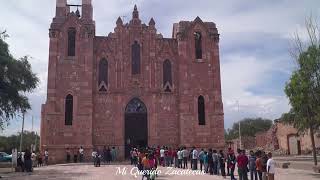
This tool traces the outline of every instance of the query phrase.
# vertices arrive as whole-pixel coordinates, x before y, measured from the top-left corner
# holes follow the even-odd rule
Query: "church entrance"
[[[146,147],[148,144],[148,132],[147,113],[147,109],[145,105],[141,100],[137,98],[133,98],[127,105],[125,111],[125,156],[127,159],[130,155],[130,149],[133,147],[139,148],[142,147]]]

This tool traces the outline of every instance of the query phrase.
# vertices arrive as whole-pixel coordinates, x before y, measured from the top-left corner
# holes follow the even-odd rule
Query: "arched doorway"
[[[147,113],[147,109],[144,103],[138,98],[133,98],[127,105],[125,109],[125,158],[129,157],[130,153],[130,149],[133,147],[146,147],[148,144],[148,132]]]

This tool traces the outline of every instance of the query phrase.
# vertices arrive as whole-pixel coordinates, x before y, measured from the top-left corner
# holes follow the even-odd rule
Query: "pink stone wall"
[[[85,16],[78,18],[72,13],[68,13],[68,9],[60,5],[56,8],[57,14],[53,19],[49,32],[50,40],[49,55],[47,101],[42,107],[41,134],[41,148],[49,150],[52,162],[59,162],[64,161],[66,148],[77,149],[82,145],[90,156],[93,147],[114,146],[119,149],[121,158],[124,154],[124,113],[126,105],[133,97],[137,97],[145,103],[148,113],[148,142],[150,146],[157,145],[163,145],[176,146],[181,145],[203,147],[224,148],[224,124],[223,107],[221,95],[221,86],[219,52],[219,35],[214,22],[204,22],[198,17],[193,21],[181,21],[173,26],[173,38],[163,38],[157,31],[152,21],[149,25],[141,24],[140,18],[133,18],[129,24],[124,24],[118,19],[117,24],[113,32],[106,36],[95,36],[95,24],[92,18],[92,5],[88,1],[84,7],[83,12]],[[131,44],[137,40],[141,45],[141,73],[137,75],[131,75]],[[107,92],[98,92],[98,69],[99,61],[103,58],[108,60],[108,85]],[[165,59],[171,60],[173,83],[172,92],[167,93],[162,86],[162,64]],[[77,31],[76,42],[76,57],[67,57],[67,31],[68,27],[75,27]],[[74,101],[72,126],[64,126],[65,98],[68,94],[73,95]],[[197,99],[201,94],[205,100],[205,112],[206,126],[198,125],[198,114]],[[202,34],[203,59],[195,60],[194,35],[196,31]]]
[[[257,133],[255,138],[256,140],[256,147],[258,148],[262,148],[266,150],[280,150],[280,153],[288,154],[289,150],[288,137],[295,136],[298,138],[296,139],[300,141],[301,148],[301,152],[302,154],[306,153],[310,153],[312,148],[311,139],[308,129],[305,133],[300,132],[298,134],[298,130],[291,125],[285,124],[280,122],[276,122],[267,132],[259,133]],[[316,148],[320,148],[320,137],[319,133],[315,133],[314,137],[315,141]]]

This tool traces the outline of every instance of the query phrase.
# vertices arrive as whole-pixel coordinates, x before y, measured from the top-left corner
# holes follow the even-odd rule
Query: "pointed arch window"
[[[75,56],[75,52],[76,40],[76,29],[72,27],[68,29],[68,56]]]
[[[202,59],[202,37],[201,32],[196,32],[194,33],[195,43],[195,51],[196,59]]]
[[[66,96],[65,103],[65,125],[72,125],[73,115],[73,96],[69,94]]]
[[[99,75],[98,79],[99,91],[105,91],[107,90],[108,82],[108,61],[104,58],[100,60],[99,65]]]
[[[171,92],[172,86],[172,71],[171,64],[170,60],[166,59],[163,63],[163,87],[166,93],[167,92]]]
[[[139,45],[137,41],[135,41],[134,44],[133,43],[131,47],[132,51],[132,74],[140,74],[140,62],[141,58],[140,53],[140,43]]]
[[[200,95],[198,98],[198,117],[199,125],[205,125],[205,104],[204,97]]]

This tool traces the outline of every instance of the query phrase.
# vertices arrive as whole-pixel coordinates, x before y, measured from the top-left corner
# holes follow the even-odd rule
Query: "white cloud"
[[[233,122],[248,116],[255,117],[261,116],[273,119],[280,117],[281,114],[289,110],[288,100],[284,97],[284,92],[282,96],[270,94],[260,94],[254,93],[249,89],[258,87],[268,81],[273,72],[277,71],[281,68],[274,68],[279,64],[279,60],[276,59],[272,60],[265,60],[257,59],[253,56],[246,56],[234,54],[224,57],[225,63],[222,62],[221,66],[222,86],[222,91],[225,113],[225,123],[228,128]],[[240,113],[238,111],[238,106],[237,102],[239,103]]]

